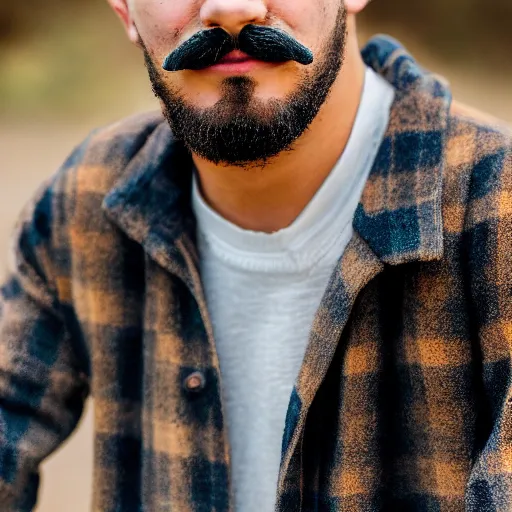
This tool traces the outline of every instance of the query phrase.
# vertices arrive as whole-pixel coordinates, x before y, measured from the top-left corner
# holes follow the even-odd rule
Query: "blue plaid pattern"
[[[357,511],[504,512],[512,509],[512,145],[507,131],[456,112],[445,80],[421,69],[395,40],[378,36],[363,49],[363,59],[397,89],[389,125],[354,218],[355,233],[332,276],[314,322],[306,355],[291,398],[284,433],[277,501],[277,511]],[[0,510],[8,512],[32,511],[37,498],[39,463],[69,436],[79,420],[86,396],[95,396],[95,436],[94,512],[233,511],[230,489],[230,450],[223,418],[222,380],[198,268],[194,219],[190,206],[191,159],[159,113],[129,119],[95,132],[78,147],[27,208],[16,229],[12,271],[0,294]],[[205,388],[193,393],[182,383],[196,370],[205,374]]]

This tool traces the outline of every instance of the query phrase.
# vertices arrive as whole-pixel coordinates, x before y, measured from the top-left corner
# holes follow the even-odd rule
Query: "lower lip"
[[[242,74],[250,72],[263,67],[275,66],[277,64],[262,61],[254,59],[247,59],[243,60],[237,61],[220,62],[214,65],[205,68],[205,71],[211,71],[223,73],[228,74]]]

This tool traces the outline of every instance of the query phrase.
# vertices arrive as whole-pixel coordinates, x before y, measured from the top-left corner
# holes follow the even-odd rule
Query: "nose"
[[[201,8],[200,13],[201,21],[205,27],[210,28],[218,27],[222,28],[232,35],[237,35],[246,24],[260,24],[264,22],[267,16],[267,8],[263,0],[205,0]]]

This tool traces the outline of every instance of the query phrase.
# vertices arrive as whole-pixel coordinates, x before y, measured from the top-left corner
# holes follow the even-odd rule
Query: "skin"
[[[345,0],[348,17],[348,36],[344,64],[327,100],[308,130],[294,143],[293,151],[283,152],[269,161],[264,167],[251,166],[246,169],[216,164],[192,154],[199,175],[202,194],[210,206],[226,219],[245,229],[270,233],[289,226],[307,205],[330,172],[346,146],[356,116],[364,81],[364,66],[357,43],[355,16],[364,8],[369,0]],[[220,27],[235,35],[248,23],[267,24],[285,30],[313,51],[316,56],[321,54],[326,35],[331,33],[341,0],[198,0],[108,0],[122,21],[130,40],[136,45],[142,38],[154,62],[160,64],[168,53],[201,29]],[[248,73],[258,82],[254,93],[261,101],[273,98],[284,99],[294,91],[299,80],[308,70],[293,62],[278,65],[262,63]],[[221,98],[221,83],[225,76],[217,73],[188,71],[164,74],[167,84],[179,88],[186,101],[200,108],[211,107]]]

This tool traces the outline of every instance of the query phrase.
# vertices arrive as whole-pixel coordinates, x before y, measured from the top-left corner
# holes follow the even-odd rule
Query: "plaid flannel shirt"
[[[450,112],[450,90],[442,79],[421,69],[395,40],[378,36],[363,49],[363,59],[397,89],[389,125],[354,218],[355,233],[332,276],[315,319],[304,360],[290,400],[284,434],[277,497],[277,511],[443,511],[504,512],[512,509],[512,147],[506,131]],[[75,428],[89,390],[95,399],[95,455],[93,508],[96,512],[233,511],[229,465],[230,450],[223,415],[221,375],[198,269],[194,220],[190,206],[191,159],[159,113],[134,117],[96,132],[80,145],[27,209],[17,229],[13,270],[0,295],[0,510],[31,511],[37,498],[38,466]],[[205,384],[193,392],[182,384],[196,370],[202,373]]]

